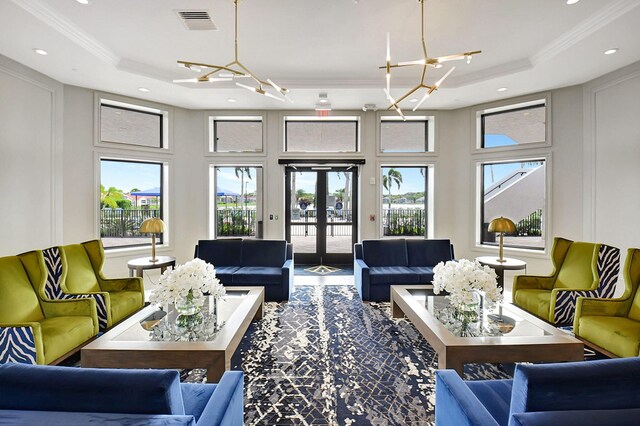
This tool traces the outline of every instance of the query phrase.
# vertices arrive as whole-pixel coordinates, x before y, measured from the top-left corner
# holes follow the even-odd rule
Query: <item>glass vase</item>
[[[174,305],[177,312],[181,315],[187,316],[196,314],[200,311],[200,307],[194,303],[194,298],[193,294],[190,290],[186,296],[178,296],[174,301]]]
[[[454,317],[460,322],[462,330],[467,330],[471,324],[479,322],[482,317],[482,298],[480,294],[474,291],[472,294],[472,302],[461,304],[454,307]]]

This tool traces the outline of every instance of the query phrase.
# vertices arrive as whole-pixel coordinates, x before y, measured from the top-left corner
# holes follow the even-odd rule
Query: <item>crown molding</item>
[[[640,2],[636,0],[618,0],[603,8],[581,23],[552,42],[535,54],[531,56],[530,60],[534,66],[547,61],[567,50],[579,42],[603,28],[640,5]]]
[[[78,27],[40,0],[12,0],[14,4],[20,7],[58,32],[81,47],[88,52],[102,61],[113,65],[117,65],[119,61],[119,57],[109,49],[95,39],[84,32]]]

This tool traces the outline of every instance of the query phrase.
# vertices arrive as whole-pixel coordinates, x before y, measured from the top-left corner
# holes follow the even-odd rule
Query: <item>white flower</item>
[[[178,296],[185,297],[191,292],[195,305],[200,306],[204,303],[206,294],[215,297],[220,297],[225,295],[225,291],[224,287],[216,277],[216,272],[214,266],[200,259],[196,258],[182,265],[177,266],[175,269],[167,269],[162,275],[159,280],[158,288],[152,293],[149,299],[150,303],[156,304],[162,306],[173,303]]]
[[[485,301],[490,305],[494,303],[502,301],[502,296],[501,289],[497,287],[497,276],[494,270],[487,266],[482,266],[476,261],[472,261],[465,259],[461,259],[456,261],[441,262],[434,267],[433,292],[437,294],[444,290],[449,293],[448,297],[452,306],[459,306],[465,304],[469,304],[474,302],[473,292],[480,292],[484,294]]]

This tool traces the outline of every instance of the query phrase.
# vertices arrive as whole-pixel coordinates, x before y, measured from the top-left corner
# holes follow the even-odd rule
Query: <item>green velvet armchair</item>
[[[627,251],[627,256],[623,270],[625,289],[621,297],[613,299],[594,298],[590,299],[579,298],[576,307],[576,313],[574,321],[574,331],[575,335],[589,342],[612,355],[620,357],[635,357],[640,356],[640,295],[638,288],[640,281],[640,249],[632,248]]]
[[[54,364],[98,334],[98,321],[96,311],[96,302],[91,299],[48,301],[39,296],[46,281],[46,270],[42,252],[34,251],[25,254],[0,258],[0,363],[12,362],[38,364]]]
[[[614,294],[619,271],[620,253],[618,248],[599,243],[577,242],[561,238],[555,238],[551,256],[554,269],[552,274],[548,276],[520,275],[515,277],[512,292],[514,304],[531,313],[555,325],[572,325],[577,297],[588,297],[611,298]]]
[[[107,279],[102,272],[104,261],[104,249],[100,240],[94,240],[83,243],[67,245],[44,250],[44,255],[49,271],[49,282],[47,288],[47,296],[53,299],[72,297],[91,297],[96,300],[101,330],[104,330],[119,322],[140,309],[144,306],[144,290],[142,278],[137,277],[114,279]]]

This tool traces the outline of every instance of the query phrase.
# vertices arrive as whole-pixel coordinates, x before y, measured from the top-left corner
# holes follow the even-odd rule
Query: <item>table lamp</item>
[[[156,257],[156,233],[162,233],[166,231],[166,226],[164,222],[159,218],[154,217],[146,220],[142,223],[139,229],[140,233],[152,233],[152,256],[149,262],[157,262],[158,260]]]
[[[496,232],[500,234],[499,241],[499,257],[497,261],[502,263],[506,261],[503,256],[503,235],[506,233],[516,233],[516,226],[513,221],[507,218],[502,217],[494,219],[489,223],[488,232]]]

